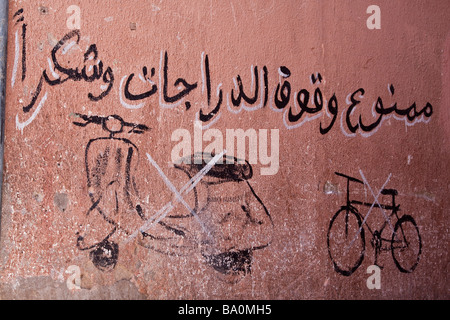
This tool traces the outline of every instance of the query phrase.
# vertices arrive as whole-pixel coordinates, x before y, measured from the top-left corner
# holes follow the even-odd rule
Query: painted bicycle
[[[402,273],[409,273],[415,270],[419,262],[422,249],[422,242],[418,226],[411,215],[399,215],[400,205],[396,203],[397,189],[384,189],[380,190],[380,195],[390,196],[392,200],[390,204],[380,204],[377,199],[372,203],[354,200],[350,199],[350,182],[365,184],[362,180],[337,172],[336,175],[347,179],[346,202],[334,215],[330,222],[327,234],[327,244],[329,255],[334,267],[335,271],[345,276],[351,276],[358,268],[364,259],[366,247],[365,234],[365,228],[370,233],[371,239],[370,243],[375,251],[375,265],[379,266],[378,259],[380,252],[390,251],[396,266]],[[380,228],[376,229],[371,227],[367,222],[367,218],[372,208],[380,208],[384,215],[384,221]],[[357,206],[371,207],[365,217],[358,211]],[[384,213],[390,211],[389,216]]]

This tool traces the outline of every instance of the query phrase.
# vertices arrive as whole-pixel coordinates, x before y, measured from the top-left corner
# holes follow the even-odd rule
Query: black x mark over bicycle
[[[391,251],[393,259],[397,268],[404,273],[409,273],[414,271],[418,264],[422,249],[422,242],[418,227],[412,216],[406,214],[399,217],[400,205],[395,203],[395,198],[398,194],[396,189],[381,189],[380,194],[393,197],[391,204],[380,204],[377,200],[373,203],[369,203],[350,199],[350,182],[355,182],[361,184],[365,184],[361,180],[337,172],[334,174],[347,179],[347,196],[346,204],[341,207],[335,214],[330,222],[327,237],[327,243],[329,255],[333,264],[335,271],[345,276],[349,276],[355,272],[361,264],[364,258],[366,246],[365,237],[365,227],[373,237],[370,242],[375,251],[375,263],[378,267],[378,257],[381,252],[386,251]],[[372,229],[366,221],[369,213],[364,217],[354,205],[381,209],[387,211],[392,211],[389,216],[385,215],[385,220],[380,229]],[[395,227],[392,227],[391,221],[395,221]]]

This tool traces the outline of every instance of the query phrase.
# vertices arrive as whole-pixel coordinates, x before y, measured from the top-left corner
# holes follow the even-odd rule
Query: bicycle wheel
[[[421,237],[416,223],[412,217],[408,215],[404,215],[396,223],[392,237],[392,246],[391,248],[393,259],[397,267],[401,272],[408,273],[413,272],[417,266],[420,259],[422,247]]]
[[[342,207],[333,217],[330,223],[327,235],[327,243],[329,255],[334,267],[335,271],[345,276],[350,276],[361,264],[363,260],[365,251],[365,243],[364,230],[362,227],[362,222],[360,216],[357,211],[352,208]]]

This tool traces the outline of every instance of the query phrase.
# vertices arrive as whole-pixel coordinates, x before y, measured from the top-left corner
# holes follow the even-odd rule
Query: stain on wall
[[[447,1],[357,1],[189,1],[132,1],[116,4],[106,1],[43,1],[37,5],[27,1],[10,1],[9,8],[5,119],[5,139],[0,250],[0,293],[2,298],[75,299],[341,299],[354,298],[423,299],[448,298],[448,251],[447,218],[449,178],[448,161],[448,50],[450,11]]]

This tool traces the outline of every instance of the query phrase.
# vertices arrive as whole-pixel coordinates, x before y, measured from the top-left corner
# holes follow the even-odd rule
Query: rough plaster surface
[[[449,148],[450,7],[447,0],[419,1],[191,1],[132,1],[117,3],[109,1],[10,1],[6,87],[5,144],[0,251],[0,298],[7,299],[346,299],[351,298],[426,299],[449,298],[448,264]],[[381,268],[381,289],[369,290],[367,268],[376,262],[372,237],[365,226],[365,258],[349,277],[334,269],[327,243],[329,226],[337,210],[346,203],[346,180],[334,173],[339,172],[367,182],[352,184],[351,197],[367,203],[389,203],[391,195],[378,195],[381,187],[398,190],[399,216],[410,215],[417,224],[421,239],[420,257],[412,272],[400,272],[390,250],[379,253],[377,262]],[[274,175],[262,175],[262,162],[213,167],[180,202],[168,186],[168,180],[179,191],[206,165],[173,165],[172,150],[178,144],[170,138],[176,129],[185,129],[195,137],[194,119],[212,112],[212,118],[202,123],[206,129],[218,129],[225,139],[227,129],[279,130],[279,168]],[[387,109],[396,102],[400,111],[416,105],[407,115],[391,112],[377,125],[363,132],[361,126],[353,134],[345,119],[353,99],[360,102],[349,116],[352,125],[374,123],[379,115],[372,111],[379,96]],[[322,94],[322,111],[289,120],[288,112],[299,115],[298,92],[304,88],[309,92],[311,109],[318,88]],[[171,200],[175,207],[150,227],[147,235],[133,233]],[[382,210],[361,205],[360,214],[371,213],[367,223],[375,229],[384,223]],[[374,3],[381,9],[381,29],[369,30],[367,8]],[[260,86],[256,100],[232,104],[239,91],[239,76],[249,101],[257,82]],[[290,99],[284,107],[275,103],[288,93],[286,83],[291,85]],[[165,60],[168,67],[167,102],[163,96]],[[213,112],[223,91],[221,112]],[[333,126],[333,94],[338,107]],[[154,84],[158,90],[152,94],[137,96],[151,90]],[[135,96],[125,95],[127,79],[129,92]],[[259,77],[255,82],[254,66]]]

